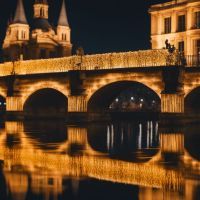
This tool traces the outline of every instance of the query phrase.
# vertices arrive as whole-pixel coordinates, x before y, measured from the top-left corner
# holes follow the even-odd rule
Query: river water
[[[200,199],[200,125],[190,125],[161,127],[157,121],[148,120],[144,121],[117,121],[102,123],[94,123],[74,125],[66,124],[64,121],[47,121],[11,122],[2,122],[0,128],[0,200],[64,200],[68,199],[73,200],[104,200],[108,199],[133,200],[196,200]]]

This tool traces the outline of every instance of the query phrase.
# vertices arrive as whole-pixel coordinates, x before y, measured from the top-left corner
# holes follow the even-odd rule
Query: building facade
[[[166,40],[172,45],[180,52],[189,57],[190,56],[194,57],[199,60],[200,54],[200,0],[174,0],[166,3],[157,4],[152,6],[149,11],[151,16],[151,37],[152,49],[159,49],[166,48]]]
[[[71,31],[69,25],[66,12],[65,1],[63,1],[57,27],[52,27],[48,20],[48,12],[49,6],[46,0],[35,0],[33,7],[34,14],[33,18],[33,24],[29,25],[26,18],[23,4],[22,0],[18,0],[18,2],[14,18],[7,28],[6,35],[3,44],[3,49],[4,57],[6,61],[10,61],[22,59],[33,59],[52,58],[57,57],[70,56],[72,47],[70,35],[71,35]]]

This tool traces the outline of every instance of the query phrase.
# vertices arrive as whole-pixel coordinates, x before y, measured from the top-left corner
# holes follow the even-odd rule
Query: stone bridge
[[[46,98],[47,103],[56,95],[60,97],[60,102],[63,106],[62,113],[78,113],[97,112],[106,108],[117,96],[122,91],[134,84],[143,85],[160,98],[161,102],[161,113],[184,113],[184,101],[189,96],[193,97],[192,93],[198,91],[200,84],[200,68],[191,66],[189,67],[181,65],[180,60],[176,53],[171,54],[164,50],[148,50],[146,51],[141,51],[121,53],[113,53],[94,55],[76,56],[54,59],[22,61],[18,61],[0,64],[0,92],[1,98],[5,105],[7,113],[19,113],[24,114],[33,111],[35,104],[42,104],[39,100]]]

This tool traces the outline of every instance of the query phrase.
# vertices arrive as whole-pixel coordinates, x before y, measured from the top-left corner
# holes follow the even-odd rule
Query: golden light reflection
[[[60,154],[60,153],[44,151],[35,147],[34,146],[32,141],[29,141],[25,134],[22,130],[21,126],[10,122],[7,126],[9,130],[16,130],[17,126],[19,129],[18,133],[21,139],[21,149],[13,148],[8,148],[5,141],[0,141],[0,157],[4,158],[4,171],[9,172],[13,166],[23,166],[28,172],[32,174],[39,171],[45,173],[49,172],[50,174],[66,176],[95,178],[97,179],[110,181],[119,183],[148,186],[159,188],[174,190],[181,188],[184,181],[183,177],[181,173],[175,170],[169,169],[165,169],[164,167],[150,163],[136,163],[128,162],[120,160],[111,159],[104,155],[99,156],[89,154],[80,156],[72,156],[65,154]],[[87,132],[85,128],[82,129],[74,127],[70,127],[69,133],[73,131],[75,134],[75,136],[69,135],[69,139],[73,142],[79,143],[87,145],[86,133],[83,135],[79,133]],[[12,128],[8,126],[15,126]]]

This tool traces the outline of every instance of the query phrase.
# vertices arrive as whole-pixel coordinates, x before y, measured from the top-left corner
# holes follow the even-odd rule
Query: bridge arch
[[[109,107],[109,106],[121,92],[130,88],[134,86],[134,87],[137,86],[142,88],[148,92],[152,93],[156,99],[159,103],[160,104],[160,89],[154,90],[144,84],[141,83],[136,81],[128,80],[122,81],[114,81],[108,84],[103,84],[100,86],[95,88],[97,89],[93,91],[93,93],[88,95],[87,106],[89,112],[97,111],[101,111]]]
[[[200,108],[199,104],[200,94],[200,86],[196,86],[191,89],[187,91],[186,89],[186,92],[184,102],[185,109],[185,113],[188,114],[196,114],[200,115]]]
[[[63,117],[66,115],[68,108],[67,110],[68,101],[67,97],[61,92],[60,91],[53,88],[44,88],[40,89],[35,91],[35,92],[28,96],[28,97],[24,103],[23,105],[23,109],[25,116],[41,116],[48,117],[52,116],[57,117]]]
[[[41,82],[34,83],[29,86],[29,88],[26,88],[26,91],[22,92],[22,107],[24,107],[24,105],[27,100],[31,95],[40,90],[45,89],[53,89],[61,93],[65,96],[68,97],[69,93],[69,91],[67,87],[64,87],[64,85],[57,83],[59,82],[51,81],[39,81]]]
[[[92,86],[90,86],[87,90],[87,99],[89,100],[93,94],[99,90],[100,89],[110,84],[120,82],[133,82],[140,83],[145,86],[152,90],[160,97],[161,97],[161,92],[162,92],[164,88],[164,84],[162,81],[162,74],[150,74],[149,73],[148,78],[146,74],[132,74],[126,73],[128,74],[124,74],[118,73],[120,74],[111,74],[105,75],[95,78],[95,80],[90,79],[88,85],[91,85],[92,82]]]

